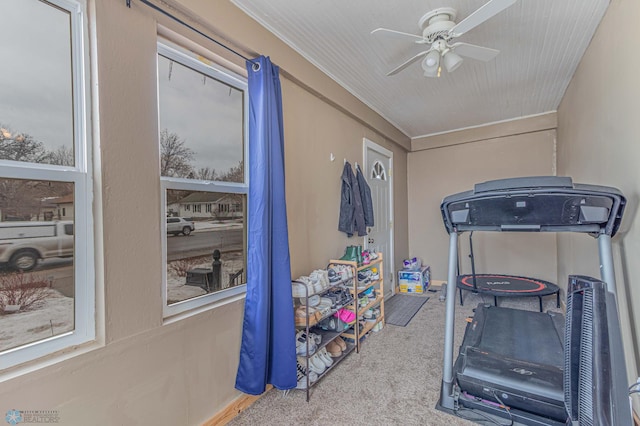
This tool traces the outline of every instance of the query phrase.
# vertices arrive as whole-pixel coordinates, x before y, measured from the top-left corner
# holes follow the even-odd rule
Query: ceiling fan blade
[[[391,76],[394,75],[403,70],[415,62],[419,61],[419,60],[427,55],[427,53],[431,51],[433,49],[429,49],[429,50],[421,52],[416,55],[405,62],[388,73],[387,72],[387,76]]]
[[[494,49],[475,45],[462,42],[458,42],[451,45],[450,48],[454,50],[458,55],[469,58],[487,62],[493,59],[499,54],[499,50]]]
[[[388,29],[384,28],[377,28],[370,33],[373,35],[382,35],[396,37],[396,38],[411,39],[417,43],[424,43],[427,41],[421,36]]]
[[[463,34],[479,25],[502,11],[515,3],[518,0],[490,0],[482,6],[449,30],[449,34],[453,37],[457,37]]]

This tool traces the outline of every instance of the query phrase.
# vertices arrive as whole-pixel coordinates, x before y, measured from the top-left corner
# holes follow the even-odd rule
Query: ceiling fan
[[[455,21],[457,13],[455,9],[448,7],[439,8],[425,14],[418,23],[422,31],[422,36],[383,28],[374,29],[371,34],[392,36],[412,40],[418,44],[429,44],[430,48],[419,53],[389,72],[387,76],[397,74],[415,62],[422,60],[422,68],[426,77],[439,77],[442,64],[449,73],[455,71],[463,62],[462,56],[486,62],[495,58],[499,52],[498,50],[462,42],[451,43],[452,40],[462,35],[514,4],[518,0],[490,0],[456,25]]]

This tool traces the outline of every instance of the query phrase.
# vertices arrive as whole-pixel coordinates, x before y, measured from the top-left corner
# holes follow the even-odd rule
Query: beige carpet
[[[473,423],[435,409],[440,390],[443,352],[445,302],[439,300],[439,288],[437,293],[426,293],[430,298],[413,318],[406,327],[388,325],[380,332],[371,334],[363,343],[360,353],[353,352],[311,388],[310,402],[306,402],[306,393],[302,390],[292,390],[286,396],[280,391],[273,389],[228,424],[233,425],[469,425]],[[456,355],[463,336],[466,317],[472,315],[472,309],[483,301],[481,297],[465,291],[465,306],[461,308],[456,297]],[[500,299],[500,306],[532,310],[538,310],[538,298]],[[554,297],[545,297],[544,310],[556,310]],[[493,304],[493,298],[485,296],[485,302]]]

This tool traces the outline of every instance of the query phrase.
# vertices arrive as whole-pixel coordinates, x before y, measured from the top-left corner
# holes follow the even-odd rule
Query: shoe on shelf
[[[316,345],[320,345],[322,341],[322,336],[319,334],[315,334],[317,333],[310,332],[308,338],[309,336],[310,341],[314,342]],[[304,333],[304,330],[303,331]]]
[[[330,317],[326,318],[319,322],[317,326],[321,328],[322,330],[331,331],[337,331],[338,323],[337,325],[338,320],[336,318]]]
[[[334,342],[339,346],[342,351],[345,351],[347,348],[346,342],[339,336],[332,341]]]
[[[355,313],[347,309],[343,308],[342,308],[338,310],[334,316],[338,318],[345,323],[350,324],[356,321],[356,317]]]
[[[373,287],[370,287],[364,291],[360,293],[359,292],[359,297],[369,297],[374,291]]]
[[[330,314],[332,309],[333,303],[331,299],[326,297],[321,297],[320,302],[316,307],[316,309],[318,313],[318,319],[325,317]]]
[[[326,288],[331,287],[332,284],[330,280],[329,281],[328,270],[324,269],[318,270],[325,287]]]
[[[293,281],[292,286],[292,296],[299,298],[305,298],[314,293],[313,285],[310,283],[309,278],[305,276],[302,276]]]
[[[308,298],[304,297],[302,297],[298,298],[299,305],[304,306],[307,304],[311,307],[315,307],[319,304],[321,300],[319,295],[313,295]]]
[[[359,272],[358,273],[358,287],[365,287],[368,283],[369,285],[370,281],[369,274],[368,274],[363,271]]]
[[[312,290],[310,294],[321,293],[324,289],[324,285],[322,282],[320,277],[314,272],[312,272],[309,277],[310,282],[309,286],[310,290]]]
[[[340,294],[342,295],[341,302],[342,305],[345,306],[353,302],[353,297],[349,291],[345,290],[342,290],[344,291]]]
[[[369,258],[369,263],[379,258],[378,254],[371,250],[367,250],[364,250],[362,254],[363,258],[365,257],[365,256]]]
[[[329,286],[328,280],[325,276],[326,272],[325,270],[314,270],[309,276],[311,280],[314,284],[314,289],[316,289],[316,292],[320,292]]]
[[[327,344],[325,348],[329,355],[334,358],[338,357],[342,355],[342,350],[340,346],[334,341],[332,341]]]
[[[345,265],[337,264],[332,267],[332,269],[336,274],[336,275],[339,279],[339,281],[345,281],[349,278],[348,273],[348,271]]]
[[[309,340],[307,348],[307,340],[306,335],[304,331],[299,331],[296,335],[296,355],[306,356],[307,354],[311,355],[316,351],[317,347],[316,343],[312,340]]]
[[[353,278],[354,274],[354,268],[350,265],[337,265],[340,267],[343,280],[345,281]],[[356,262],[356,259],[354,259],[353,262]]]
[[[327,275],[330,283],[332,285],[337,283],[341,281],[342,279],[339,273],[333,268],[329,268],[327,271]]]
[[[295,316],[294,321],[296,326],[305,326],[307,323],[307,319],[308,317],[308,322],[310,326],[315,325],[320,317],[320,313],[315,309],[317,308],[309,307],[308,309],[304,306],[298,306],[295,311]]]
[[[315,372],[318,376],[325,372],[325,371],[327,367],[323,361],[318,357],[318,354],[316,354],[308,358],[309,365],[309,369],[313,372]]]
[[[377,268],[374,267],[370,269],[370,273],[369,278],[374,281],[380,279],[379,273]]]
[[[331,366],[333,363],[333,361],[331,357],[327,352],[326,348],[324,347],[318,351],[317,356],[324,363],[327,368]]]
[[[334,292],[330,292],[326,294],[325,293],[325,297],[330,300],[331,300],[331,308],[333,309],[340,305],[341,297],[339,293]]]
[[[306,360],[303,358],[297,357],[297,382],[296,389],[307,389],[307,376],[308,374],[309,384],[313,384],[318,378],[318,374],[312,371],[308,372],[306,365]]]
[[[358,250],[358,246],[349,246],[345,248],[345,253],[339,260],[355,262],[358,262],[359,258]]]

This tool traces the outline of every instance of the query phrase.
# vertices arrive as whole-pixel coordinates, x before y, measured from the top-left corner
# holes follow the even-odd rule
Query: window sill
[[[198,300],[189,300],[165,307],[165,317],[162,325],[168,325],[199,314],[237,301],[246,298],[246,284],[211,295],[219,298],[210,302]],[[189,307],[189,304],[194,302],[200,302],[198,306]],[[170,312],[167,308],[177,308],[175,313]]]

